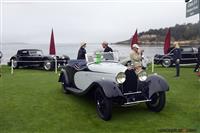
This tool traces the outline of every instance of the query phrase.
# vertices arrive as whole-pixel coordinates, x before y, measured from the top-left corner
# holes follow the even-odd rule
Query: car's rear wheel
[[[19,66],[17,61],[16,58],[14,58],[9,61],[11,62],[11,65],[15,69],[17,69]],[[12,63],[14,63],[12,64]],[[13,61],[13,62],[12,62]]]
[[[146,103],[147,107],[152,111],[155,112],[159,112],[164,108],[166,100],[165,92],[158,92],[154,94],[153,94],[150,99],[151,99],[151,101]]]
[[[43,65],[44,69],[48,71],[52,69],[52,62],[49,60],[45,60]]]
[[[99,116],[101,118],[106,121],[110,120],[112,116],[112,104],[111,99],[107,98],[101,88],[97,88],[95,92],[95,97],[96,107],[97,113]]]
[[[165,58],[163,59],[161,65],[162,63],[162,66],[167,68],[171,66],[172,64],[172,62],[170,58]]]

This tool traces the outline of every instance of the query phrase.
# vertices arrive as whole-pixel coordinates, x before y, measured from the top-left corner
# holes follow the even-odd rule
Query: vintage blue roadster
[[[160,112],[164,108],[166,101],[166,96],[165,92],[169,90],[169,86],[165,79],[161,75],[154,74],[147,76],[146,72],[142,70],[142,71],[136,73],[135,70],[130,67],[127,67],[119,63],[117,56],[114,55],[117,53],[95,53],[90,55],[86,55],[86,60],[70,60],[67,65],[61,71],[59,78],[59,82],[61,82],[62,90],[67,94],[72,93],[78,95],[84,95],[89,93],[93,94],[95,100],[97,113],[102,120],[110,120],[112,116],[112,109],[113,105],[118,105],[124,107],[135,105],[141,103],[146,103],[147,107],[152,111],[156,112]]]

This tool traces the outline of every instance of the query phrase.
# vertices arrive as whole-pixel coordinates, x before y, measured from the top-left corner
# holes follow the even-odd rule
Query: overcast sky
[[[121,0],[121,2],[112,0],[105,2],[100,1],[92,2],[81,2],[81,0],[77,1],[65,2],[60,1],[58,2],[47,0],[50,2],[37,0],[33,1],[27,0],[23,2],[12,0],[3,0],[1,12],[1,22],[3,29],[1,32],[3,42],[14,42],[37,43],[49,43],[51,30],[53,26],[56,43],[77,43],[84,41],[91,43],[98,43],[105,40],[109,42],[116,42],[130,38],[138,28],[138,32],[146,31],[150,29],[155,29],[172,26],[176,24],[190,23],[194,23],[198,22],[198,15],[189,18],[185,18],[185,4],[184,0],[137,0],[133,0],[130,2]]]

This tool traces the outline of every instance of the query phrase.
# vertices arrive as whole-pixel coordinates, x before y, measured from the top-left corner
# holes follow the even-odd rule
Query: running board
[[[71,87],[67,87],[67,91],[68,90],[73,93],[78,94],[83,93],[83,90],[82,90],[75,88]],[[63,82],[62,84],[64,84]]]
[[[77,93],[78,94],[84,92],[82,90],[71,87],[67,87],[67,91],[68,90],[73,93]]]
[[[123,107],[132,106],[139,103],[142,103],[152,101],[148,99],[146,100],[144,100],[131,102],[123,103],[125,104],[121,105]]]
[[[131,95],[143,93],[140,91],[135,92],[125,93],[123,94],[124,96]]]

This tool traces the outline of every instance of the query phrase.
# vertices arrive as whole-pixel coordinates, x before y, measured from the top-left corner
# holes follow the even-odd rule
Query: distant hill
[[[183,43],[184,44],[188,44],[186,43],[192,44],[196,44],[194,45],[200,44],[200,23],[197,23],[193,24],[189,23],[187,24],[181,24],[183,25],[176,24],[175,26],[171,27],[170,26],[171,32],[171,41],[179,41]],[[139,42],[143,44],[156,45],[165,43],[164,42],[165,38],[168,28],[161,28],[159,29],[151,29],[145,32],[141,32],[138,34],[139,38]],[[128,40],[118,42],[115,44],[130,44],[130,39],[126,39]]]

